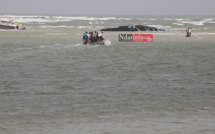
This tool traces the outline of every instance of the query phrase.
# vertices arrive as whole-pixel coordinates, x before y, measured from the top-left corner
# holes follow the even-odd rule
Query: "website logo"
[[[119,40],[119,42],[153,42],[153,34],[119,34],[118,38]]]

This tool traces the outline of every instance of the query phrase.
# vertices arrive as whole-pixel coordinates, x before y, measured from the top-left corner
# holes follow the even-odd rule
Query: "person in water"
[[[98,41],[98,34],[95,30],[95,32],[91,32],[91,35],[90,42],[93,43]]]
[[[16,22],[16,29],[19,29],[19,23]]]
[[[187,33],[186,37],[189,37],[189,27],[186,31],[186,35]]]
[[[96,42],[97,42],[99,38],[98,37],[98,32],[95,31],[95,38]]]
[[[187,36],[185,37],[191,37],[191,34],[192,30],[193,29],[189,28],[186,30]]]
[[[103,41],[104,39],[102,30],[101,33],[98,34],[98,37],[99,41]]]
[[[90,32],[90,36],[91,35],[89,39],[90,40],[90,44],[91,43],[95,42],[94,38],[95,34],[94,36],[93,32]]]
[[[83,36],[83,44],[87,44],[88,42],[88,36],[86,31]]]
[[[193,29],[189,28],[189,37],[191,37],[191,34],[192,30]]]

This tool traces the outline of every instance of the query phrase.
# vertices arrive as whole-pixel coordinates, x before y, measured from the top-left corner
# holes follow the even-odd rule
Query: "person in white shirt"
[[[191,37],[191,34],[192,30],[193,29],[189,28],[189,37]]]

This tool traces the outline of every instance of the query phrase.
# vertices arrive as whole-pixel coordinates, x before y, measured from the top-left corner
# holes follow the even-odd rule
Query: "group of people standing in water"
[[[96,32],[87,32],[83,33],[83,44],[92,43],[96,42],[100,42],[104,40],[103,33],[104,32],[102,32],[98,34],[98,32],[94,31]]]
[[[191,35],[192,29],[190,28],[189,27],[186,31],[187,34],[186,37],[191,37]]]

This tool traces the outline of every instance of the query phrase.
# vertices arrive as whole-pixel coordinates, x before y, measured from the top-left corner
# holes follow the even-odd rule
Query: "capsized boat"
[[[26,28],[21,25],[23,24],[19,24],[19,26],[16,26],[18,25],[14,22],[10,21],[6,21],[0,20],[0,29],[19,29],[23,30]]]
[[[159,29],[155,27],[146,26],[140,25],[135,25],[135,28],[130,28],[130,30],[128,26],[122,26],[110,28],[101,29],[101,31],[167,31],[164,29]]]

